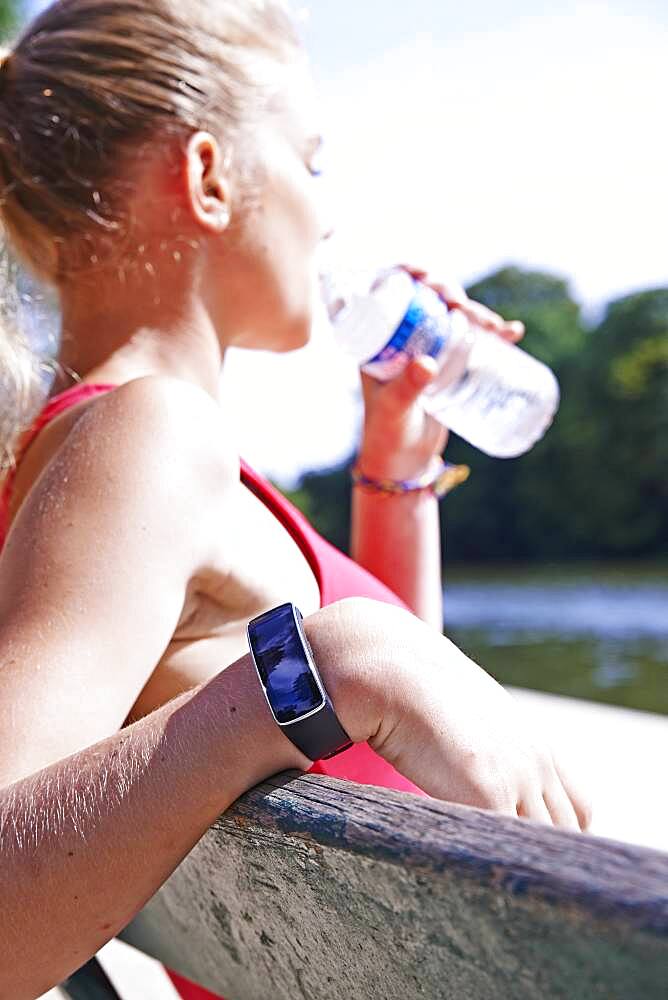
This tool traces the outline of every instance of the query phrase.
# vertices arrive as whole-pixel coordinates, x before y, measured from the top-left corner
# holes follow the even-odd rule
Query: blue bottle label
[[[411,358],[420,355],[429,355],[437,359],[450,336],[450,325],[447,307],[435,292],[425,286],[416,284],[415,294],[402,321],[386,346],[363,366],[363,371],[382,381],[392,380],[404,369]]]

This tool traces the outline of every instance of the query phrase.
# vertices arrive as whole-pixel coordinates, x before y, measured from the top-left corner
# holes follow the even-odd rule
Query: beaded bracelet
[[[364,475],[356,464],[351,471],[351,477],[354,485],[371,492],[389,495],[399,495],[411,492],[428,491],[440,499],[461,483],[465,482],[469,478],[470,468],[465,465],[453,465],[435,457],[429,469],[421,476],[415,479],[399,481],[388,479],[376,480]]]

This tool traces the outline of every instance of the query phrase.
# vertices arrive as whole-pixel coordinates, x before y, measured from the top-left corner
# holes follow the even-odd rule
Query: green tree
[[[527,326],[526,349],[552,366],[561,383],[561,404],[552,428],[529,453],[511,461],[488,458],[453,435],[448,450],[448,459],[472,466],[472,478],[440,506],[448,561],[539,560],[585,557],[665,556],[668,552],[668,288],[638,293],[611,303],[598,327],[585,332],[578,307],[562,278],[512,267],[499,270],[471,287],[468,293],[509,317],[522,319]],[[342,549],[347,550],[350,506],[349,463],[338,469],[306,475],[293,498],[322,533]]]
[[[527,328],[527,346],[531,353],[553,368],[559,368],[564,361],[576,356],[583,346],[584,334],[580,319],[580,308],[572,297],[567,283],[564,279],[543,272],[526,270],[513,266],[507,266],[496,271],[470,286],[467,290],[470,297],[485,304],[508,319],[521,319]]]
[[[342,551],[349,553],[349,531],[351,508],[350,470],[353,458],[339,467],[321,472],[310,472],[303,476],[297,489],[285,495],[300,509],[321,534]]]
[[[582,530],[595,554],[660,556],[668,553],[668,289],[657,289],[629,295],[611,304],[599,326],[591,333],[583,358],[580,398],[582,418],[577,452],[581,473],[575,500],[588,516],[582,518]]]
[[[21,15],[21,5],[17,2],[7,2],[7,0],[0,0],[0,38],[5,39],[16,31]]]
[[[505,266],[466,289],[469,295],[508,318],[521,319],[526,327],[525,347],[530,353],[546,363],[555,371],[561,386],[561,405],[554,423],[545,436],[529,453],[517,459],[501,460],[487,457],[454,436],[447,452],[451,460],[468,464],[473,469],[470,481],[443,504],[441,510],[443,527],[446,532],[448,558],[470,560],[547,558],[557,554],[565,556],[572,547],[564,507],[563,484],[571,474],[568,440],[573,432],[576,372],[586,339],[579,308],[563,279],[541,272]]]

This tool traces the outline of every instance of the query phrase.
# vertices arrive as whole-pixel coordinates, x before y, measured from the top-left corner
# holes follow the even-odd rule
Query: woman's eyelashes
[[[314,177],[318,177],[322,175],[323,171],[323,143],[321,138],[318,138],[312,146],[306,158],[306,163],[309,173]]]

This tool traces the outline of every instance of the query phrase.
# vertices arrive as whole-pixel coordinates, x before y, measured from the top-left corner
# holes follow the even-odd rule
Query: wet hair
[[[39,278],[57,286],[88,263],[127,244],[132,222],[126,215],[132,183],[132,156],[155,138],[184,139],[200,128],[212,132],[233,152],[236,166],[272,96],[273,66],[293,61],[300,44],[292,17],[284,0],[58,0],[39,15],[0,60],[0,220],[9,245]],[[19,431],[29,422],[41,380],[33,354],[11,321],[0,330],[0,460],[10,461]]]

